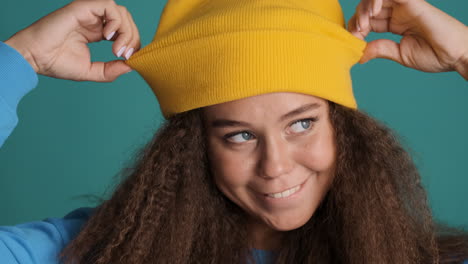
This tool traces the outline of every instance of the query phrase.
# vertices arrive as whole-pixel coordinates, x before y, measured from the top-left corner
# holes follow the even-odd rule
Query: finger
[[[129,11],[128,13],[127,11],[126,15],[128,23],[131,27],[132,33],[132,39],[131,39],[129,44],[128,45],[129,48],[127,50],[124,54],[125,59],[129,59],[133,53],[139,50],[141,45],[140,41],[140,37],[138,29]]]
[[[362,40],[364,40],[365,36],[359,31],[358,30],[356,26],[356,15],[353,15],[348,22],[348,31],[353,35],[358,38]]]
[[[368,26],[364,27],[358,28],[359,24],[358,20],[358,16],[356,16],[352,18],[350,22],[353,27],[354,27],[355,31],[351,32],[352,34],[361,39],[364,40],[370,32],[371,31],[370,20],[369,18]]]
[[[377,15],[375,15],[371,18],[376,19],[388,19],[392,17],[392,14],[393,8],[382,8]]]
[[[108,62],[95,62],[91,63],[91,66],[84,79],[89,81],[102,82],[111,82],[121,75],[130,72],[132,69],[121,60],[115,60]]]
[[[383,0],[382,5],[383,8],[387,8],[392,7],[396,4],[394,1],[395,0]]]
[[[364,53],[359,62],[359,63],[363,64],[372,59],[377,58],[382,58],[389,59],[404,65],[400,53],[400,44],[388,39],[378,39],[367,43]]]
[[[369,26],[369,19],[370,15],[369,11],[371,8],[371,2],[363,0],[358,5],[356,11],[356,26],[358,30],[358,31],[362,32],[366,30]]]
[[[112,5],[106,8],[104,18],[106,22],[105,26],[103,30],[103,36],[108,40],[113,40],[114,42],[112,46],[112,50],[115,56],[120,57],[121,54],[125,49],[122,44],[124,41],[124,37],[122,37],[122,28],[125,24],[123,20],[124,19],[121,14],[117,6]]]
[[[379,33],[389,32],[389,24],[390,20],[388,19],[370,19],[370,25],[371,31]]]
[[[117,35],[116,36],[117,31],[120,27],[121,23],[121,17],[115,6],[111,5],[112,6],[107,6],[104,12],[103,21],[105,21],[105,23],[103,29],[103,37],[108,40],[111,40],[116,39]]]
[[[128,20],[127,13],[127,9],[123,6],[117,6],[117,8],[119,12],[122,19],[122,22],[120,27],[117,31],[118,35],[113,45],[113,50],[117,57],[123,57],[126,53],[130,49],[129,44],[133,37],[133,30],[131,24]]]
[[[138,28],[132,16],[129,11],[128,16],[130,21],[133,28],[134,36],[135,43],[136,43],[134,47],[135,47],[135,51],[138,51],[141,47],[141,40]]]
[[[371,8],[372,12],[372,13],[371,17],[375,17],[379,15],[379,14],[382,9],[383,0],[373,0],[373,3]]]

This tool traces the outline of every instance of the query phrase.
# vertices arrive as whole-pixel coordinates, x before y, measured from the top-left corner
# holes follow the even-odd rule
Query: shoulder
[[[47,264],[58,263],[57,256],[67,243],[77,235],[84,223],[88,220],[94,209],[92,208],[84,207],[75,210],[69,213],[64,218],[48,218],[41,221],[37,221],[25,223],[13,226],[0,226],[0,258],[4,264],[8,264],[19,263],[23,264],[28,263],[42,263]]]

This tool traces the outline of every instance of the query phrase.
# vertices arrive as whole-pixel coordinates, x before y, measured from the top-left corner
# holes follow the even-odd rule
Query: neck
[[[253,220],[249,225],[249,230],[251,245],[256,249],[264,250],[268,250],[272,251],[280,248],[281,242],[284,232],[278,231],[273,229],[269,227],[264,223],[257,220]]]

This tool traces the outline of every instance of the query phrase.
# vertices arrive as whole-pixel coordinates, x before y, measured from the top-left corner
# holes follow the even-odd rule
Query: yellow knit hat
[[[168,0],[161,16],[157,31],[152,42],[131,57],[126,63],[140,73],[156,94],[164,117],[168,118],[174,114],[197,108],[262,94],[276,92],[295,92],[317,96],[351,108],[357,107],[352,90],[352,84],[349,72],[351,67],[361,58],[366,42],[354,36],[346,30],[342,11],[338,0]]]

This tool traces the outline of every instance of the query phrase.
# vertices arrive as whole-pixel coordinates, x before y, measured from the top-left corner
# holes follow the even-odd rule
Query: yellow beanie
[[[175,114],[193,109],[266,93],[279,92],[295,92],[317,96],[351,108],[358,107],[353,95],[350,69],[361,58],[366,42],[354,36],[346,30],[342,11],[338,0],[168,0],[161,16],[157,31],[152,42],[127,60],[127,64],[140,73],[153,90],[158,100],[163,114],[166,119]]]

